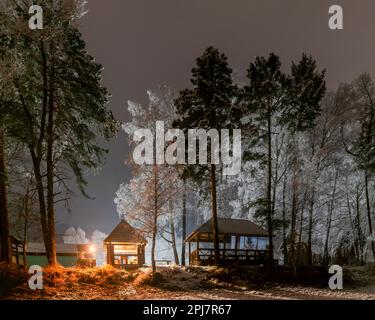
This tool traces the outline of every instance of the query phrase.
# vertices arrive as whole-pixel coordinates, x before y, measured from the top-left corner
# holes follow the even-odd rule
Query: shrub
[[[13,288],[14,288],[26,282],[26,278],[27,280],[25,270],[21,267],[15,264],[9,264],[4,262],[0,262],[0,297],[4,297],[10,294]]]

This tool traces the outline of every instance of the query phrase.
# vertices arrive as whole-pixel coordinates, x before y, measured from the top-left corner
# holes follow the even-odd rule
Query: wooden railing
[[[241,249],[219,249],[219,256],[220,262],[224,263],[228,263],[235,262],[241,264],[261,264],[267,261],[268,254],[267,250]],[[209,265],[214,263],[214,249],[205,249],[201,248],[198,250],[196,250],[191,253],[190,260],[191,264],[200,265]]]

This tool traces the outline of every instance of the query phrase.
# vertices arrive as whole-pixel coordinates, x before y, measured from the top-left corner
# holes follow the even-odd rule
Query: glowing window
[[[128,256],[127,259],[128,264],[138,264],[138,260],[137,256]]]
[[[135,245],[114,245],[114,253],[117,254],[137,254],[137,246]]]

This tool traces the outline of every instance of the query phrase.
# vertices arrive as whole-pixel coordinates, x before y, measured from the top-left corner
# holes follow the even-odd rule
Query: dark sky
[[[369,0],[158,0],[88,0],[88,13],[80,22],[80,29],[87,44],[88,51],[104,66],[104,83],[113,95],[110,106],[117,118],[122,121],[127,120],[126,106],[128,99],[146,103],[146,90],[165,82],[178,91],[189,85],[190,72],[196,59],[206,47],[211,45],[217,47],[227,55],[233,69],[243,73],[256,55],[267,55],[272,51],[280,55],[285,68],[289,68],[291,60],[298,60],[303,52],[312,54],[317,60],[320,67],[327,69],[327,83],[329,88],[335,89],[340,82],[350,81],[361,73],[366,71],[372,74],[375,69],[375,0]],[[122,132],[118,138],[105,146],[109,149],[108,161],[98,176],[89,176],[89,186],[88,191],[96,200],[88,200],[78,195],[71,202],[72,214],[60,213],[59,222],[68,225],[80,226],[90,233],[96,228],[108,233],[119,220],[113,200],[115,193],[120,183],[129,180],[129,171],[123,163],[128,156],[127,139]],[[333,31],[328,28],[328,7],[334,4],[342,5],[344,12],[344,30]]]

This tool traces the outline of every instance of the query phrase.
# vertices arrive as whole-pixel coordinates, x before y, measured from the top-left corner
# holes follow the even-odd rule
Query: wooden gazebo
[[[145,247],[147,242],[137,229],[136,229],[124,220],[122,220],[108,236],[104,241],[107,257],[107,264],[112,265],[117,268],[126,269],[135,269],[143,266],[145,262]]]
[[[218,218],[219,243],[220,261],[221,264],[233,264],[256,265],[262,264],[266,262],[268,254],[268,233],[263,229],[254,223],[248,220],[222,218]],[[214,261],[213,234],[213,221],[210,219],[196,229],[186,238],[185,242],[188,243],[189,251],[189,261],[190,265],[212,265]]]

